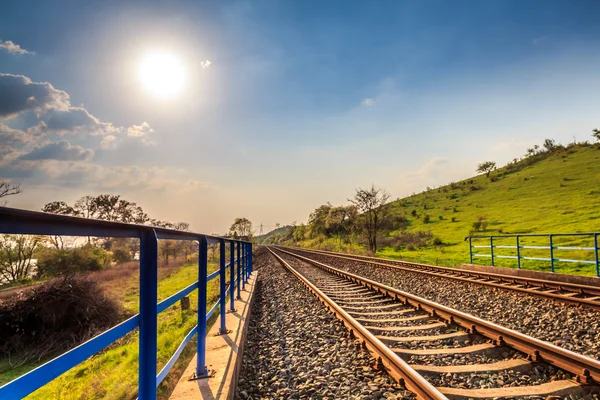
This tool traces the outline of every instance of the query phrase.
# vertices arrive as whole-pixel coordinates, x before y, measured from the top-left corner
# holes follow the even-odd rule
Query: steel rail
[[[596,381],[600,383],[600,361],[596,360],[515,331],[437,303],[388,286],[372,280],[332,267],[328,265],[294,253],[279,248],[278,250],[316,266],[331,273],[402,301],[406,304],[430,313],[445,320],[449,323],[459,325],[472,334],[478,333],[493,340],[495,344],[505,345],[528,355],[532,361],[544,361],[578,376],[578,382],[586,384]]]
[[[574,293],[595,296],[594,299],[600,300],[600,287],[532,278],[521,277],[485,272],[462,270],[451,268],[403,261],[384,259],[366,256],[349,255],[320,250],[297,248],[291,248],[303,252],[321,254],[348,260],[367,262],[385,268],[402,270],[478,284],[520,292],[540,297],[549,298],[575,305],[583,305],[600,311],[600,301],[583,298],[572,297]],[[560,294],[552,293],[552,291],[565,291],[570,293]],[[510,285],[523,285],[527,287],[508,286]],[[502,283],[493,282],[495,280]]]
[[[444,395],[396,354],[340,307],[312,283],[299,273],[277,254],[271,249],[267,247],[269,251],[278,261],[281,265],[287,269],[300,280],[302,284],[306,287],[322,301],[344,324],[350,330],[351,334],[357,336],[370,351],[376,355],[378,364],[383,366],[388,373],[398,381],[403,383],[407,389],[416,394],[419,399],[446,399],[448,398]]]

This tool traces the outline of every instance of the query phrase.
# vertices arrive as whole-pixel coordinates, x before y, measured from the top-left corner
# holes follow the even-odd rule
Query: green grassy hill
[[[469,262],[468,243],[463,240],[471,234],[478,235],[488,235],[526,233],[555,233],[600,232],[600,147],[576,145],[532,157],[510,166],[497,169],[488,177],[484,174],[394,201],[390,205],[394,228],[382,241],[378,255],[436,264],[452,266]],[[557,272],[581,273],[588,275],[595,273],[593,265],[561,264]],[[424,235],[431,233],[424,246],[407,245],[406,237],[420,231]],[[593,259],[593,252],[559,252],[555,257],[581,259]],[[580,245],[591,245],[592,241],[566,240],[559,242]],[[527,255],[548,257],[548,253],[529,249]],[[473,223],[482,220],[483,229],[474,232]],[[523,266],[544,269],[540,262],[528,263]],[[485,265],[489,263],[489,259],[480,258],[473,261]],[[512,260],[503,259],[496,264],[509,266]],[[333,244],[337,240],[327,239],[322,245]],[[547,239],[539,239],[536,244],[549,244]],[[498,244],[514,245],[514,240]],[[307,241],[304,245],[312,246],[317,243]],[[508,249],[501,254],[514,255]],[[531,239],[526,244],[535,244]]]
[[[294,230],[294,226],[287,225],[275,229],[265,234],[256,237],[257,243],[262,244],[267,244],[276,243],[282,240],[289,239],[291,235]]]

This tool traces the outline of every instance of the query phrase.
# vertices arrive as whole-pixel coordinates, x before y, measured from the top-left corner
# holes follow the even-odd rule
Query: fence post
[[[494,251],[493,240],[493,236],[490,236],[490,242],[491,260],[491,265],[494,266]]]
[[[220,328],[219,333],[223,334],[227,333],[226,322],[226,295],[225,297],[226,287],[225,282],[226,278],[225,263],[226,256],[225,239],[219,239],[220,247],[220,267],[219,271],[220,295]]]
[[[554,259],[554,252],[553,239],[553,235],[550,234],[549,237],[550,250],[551,268],[551,272],[553,273],[555,272]]]
[[[202,236],[199,241],[198,272],[198,319],[197,342],[197,354],[196,377],[203,377],[208,375],[208,370],[205,363],[206,357],[206,319],[207,297],[208,244],[205,236]]]
[[[234,302],[235,298],[235,245],[233,239],[230,242],[230,293],[230,311],[232,312],[236,311]]]
[[[594,233],[594,242],[595,254],[596,270],[597,276],[600,277],[600,261],[598,251],[599,253],[598,238],[598,234],[596,233]]]
[[[247,283],[250,274],[249,269],[249,264],[248,247],[248,243],[244,243],[244,257],[245,265],[246,277],[246,281]]]
[[[253,258],[252,247],[252,243],[249,243],[248,247],[249,249],[249,256],[248,261],[249,259],[249,264],[250,274],[252,274],[253,270]]]
[[[245,276],[245,268],[244,249],[244,243],[242,242],[240,242],[241,260],[241,274],[242,286],[242,290],[245,290],[245,285],[246,281]]]
[[[472,238],[473,237],[469,236],[469,248],[470,260],[470,264],[473,264],[473,260],[472,243]]]
[[[520,238],[518,234],[516,237],[516,240],[517,253],[518,265],[518,269],[521,269],[521,263],[520,246]]]
[[[241,259],[240,261],[241,254],[240,247],[240,243],[239,240],[236,244],[237,252],[237,279],[238,283],[237,288],[237,300],[241,299],[242,275],[241,277]]]
[[[140,400],[156,400],[156,374],[157,352],[157,286],[158,264],[158,240],[154,229],[149,229],[142,232],[140,240],[140,289],[139,338],[139,359],[138,394]]]

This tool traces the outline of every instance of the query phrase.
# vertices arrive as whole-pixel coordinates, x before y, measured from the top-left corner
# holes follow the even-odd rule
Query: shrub
[[[473,230],[478,231],[485,231],[487,227],[488,223],[489,222],[485,221],[486,217],[484,216],[479,216],[477,220],[472,224]]]
[[[415,250],[415,249],[427,246],[429,242],[433,239],[433,235],[431,232],[421,231],[414,232],[403,232],[394,236],[392,244],[394,248],[399,249],[405,248],[408,250]]]
[[[451,219],[452,222],[456,222],[456,217],[452,217],[452,221]]]
[[[441,214],[439,217],[439,220],[443,220],[444,218]]]
[[[414,218],[415,217],[417,216],[417,212],[414,208],[411,212],[411,214]]]
[[[0,355],[4,357],[16,357],[19,361],[38,360],[69,349],[118,323],[123,314],[121,307],[116,301],[106,296],[94,281],[87,279],[66,278],[53,280],[23,292],[18,296],[12,297],[10,301],[0,305],[0,323],[3,327],[0,331]]]
[[[131,253],[127,248],[123,247],[116,247],[118,248],[113,248],[112,253],[112,258],[115,262],[119,264],[133,260],[132,259]]]
[[[433,240],[432,244],[435,246],[439,246],[444,244],[443,243],[441,239],[442,238],[437,237],[436,236]]]
[[[111,254],[103,249],[95,247],[91,245],[86,245],[81,247],[72,249],[64,249],[60,250],[48,248],[41,251],[38,257],[37,272],[38,277],[62,276],[66,276],[85,271],[98,271],[108,266],[111,259]]]
[[[425,223],[429,223],[430,221],[430,217],[427,213],[423,218],[423,222]]]

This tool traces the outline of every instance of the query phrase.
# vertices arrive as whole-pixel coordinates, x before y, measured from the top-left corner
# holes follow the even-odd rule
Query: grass
[[[512,172],[503,167],[493,172],[490,178],[481,175],[394,201],[390,204],[393,217],[403,217],[408,220],[406,228],[407,232],[430,231],[442,241],[442,245],[414,249],[386,247],[379,250],[377,255],[411,261],[450,266],[455,266],[469,262],[468,242],[463,241],[472,231],[474,222],[481,216],[487,224],[486,230],[474,233],[478,235],[495,235],[525,233],[561,233],[598,232],[600,228],[600,149],[596,146],[578,146],[571,149],[554,152],[542,160]],[[595,265],[567,263],[557,263],[555,272],[585,275],[595,275]],[[555,257],[594,260],[593,252],[555,250]],[[550,262],[524,261],[522,267],[527,269],[550,270]],[[319,241],[306,241],[301,244],[308,247],[335,247],[335,238]],[[580,246],[591,246],[591,240],[571,239],[557,239],[556,244]],[[521,256],[549,257],[548,251],[530,250],[522,250]],[[516,267],[516,260],[498,259],[496,265]],[[548,244],[548,238],[534,240],[530,239],[520,244]],[[476,258],[473,262],[485,265],[491,263],[489,258]],[[508,249],[496,249],[497,254],[516,255]],[[514,240],[510,242],[498,241],[498,245],[514,245]],[[398,229],[389,235],[400,234],[402,230]],[[424,222],[426,215],[430,215],[429,222]],[[360,249],[350,249],[359,253]]]
[[[47,399],[51,398],[72,399],[93,399],[97,398],[132,399],[137,395],[138,363],[138,347],[139,335],[137,329],[118,341],[105,350],[78,365],[28,396],[27,399]],[[191,310],[181,311],[179,302],[158,315],[158,335],[157,372],[165,365],[185,336],[197,324],[197,290],[190,295]],[[171,268],[159,270],[158,301],[162,300],[193,283],[197,278],[197,265],[187,264],[175,269]],[[123,279],[116,279],[103,286],[111,295],[117,297],[128,312],[132,314],[139,312],[139,299],[138,276],[136,272]],[[167,398],[182,372],[195,353],[195,338],[188,345],[177,363],[158,389],[158,398]],[[7,360],[2,360],[0,364],[0,384],[5,383],[38,366],[30,364],[12,369]],[[207,290],[207,305],[212,306],[219,296],[219,279],[217,278],[209,283]],[[209,273],[218,269],[218,262],[213,261],[209,262]]]

